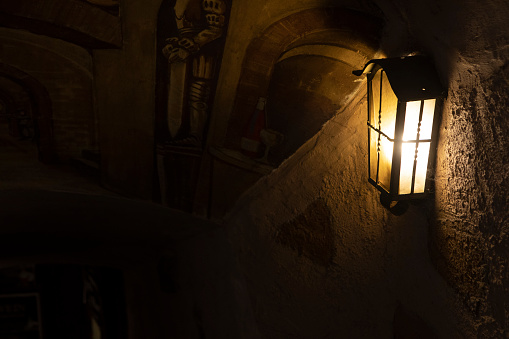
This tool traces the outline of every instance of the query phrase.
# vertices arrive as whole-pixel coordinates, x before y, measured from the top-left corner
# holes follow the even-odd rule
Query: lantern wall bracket
[[[385,193],[386,192],[381,192],[380,197],[380,202],[384,208],[385,207],[388,210],[394,215],[399,216],[405,213],[408,209],[409,205],[408,201],[403,200],[397,201],[392,200],[389,194]]]

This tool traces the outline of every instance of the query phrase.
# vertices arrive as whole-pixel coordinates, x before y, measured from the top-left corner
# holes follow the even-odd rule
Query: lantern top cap
[[[437,73],[429,57],[417,55],[413,56],[381,59],[376,59],[368,61],[362,70],[353,71],[353,74],[360,76],[365,73],[370,81],[380,68],[385,72],[393,90],[399,100],[407,101],[422,100],[434,98],[445,97],[445,91],[441,84]]]

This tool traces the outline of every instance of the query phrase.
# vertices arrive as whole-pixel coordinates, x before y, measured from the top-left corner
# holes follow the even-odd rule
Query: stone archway
[[[238,148],[243,130],[247,123],[259,97],[267,96],[276,64],[284,58],[301,54],[308,54],[308,50],[315,50],[314,55],[320,54],[319,49],[323,44],[318,37],[314,42],[312,36],[319,36],[323,33],[333,32],[338,44],[327,43],[332,49],[343,50],[335,57],[339,62],[352,63],[347,59],[359,52],[370,59],[378,49],[379,40],[382,26],[380,19],[371,17],[359,12],[340,8],[320,8],[306,10],[290,15],[276,22],[270,26],[258,37],[252,40],[247,49],[245,57],[227,132],[225,147],[234,149]],[[321,56],[329,58],[330,54]]]
[[[269,111],[272,99],[268,95],[276,66],[302,57],[317,56],[323,59],[312,61],[316,65],[320,65],[321,60],[328,58],[337,64],[342,63],[346,65],[335,77],[343,79],[343,74],[348,73],[352,82],[351,72],[364,64],[352,65],[352,58],[358,51],[364,51],[363,57],[370,59],[375,58],[379,48],[380,37],[382,30],[382,19],[364,13],[342,8],[314,8],[300,11],[289,15],[273,23],[250,41],[246,49],[236,90],[232,110],[229,116],[224,138],[219,145],[211,145],[211,162],[201,167],[209,171],[210,177],[202,175],[201,179],[202,187],[197,195],[199,200],[195,205],[195,211],[212,216],[223,216],[235,203],[240,196],[259,179],[281,163],[282,159],[291,155],[322,127],[323,123],[330,119],[331,115],[323,115],[322,123],[315,123],[316,130],[307,128],[307,121],[297,123],[306,129],[306,135],[295,128],[291,132],[282,131],[286,136],[299,135],[275,157],[275,152],[269,153],[267,158],[251,159],[241,153],[241,142],[243,134],[260,97],[267,97],[267,109]],[[337,98],[343,108],[347,106],[348,98],[354,98],[358,83],[341,93],[346,93],[344,98]],[[296,126],[295,120],[289,120],[288,125]],[[283,79],[292,72],[287,72],[278,78]],[[306,67],[306,60],[302,63],[300,67]],[[266,121],[265,126],[269,126],[271,121]],[[314,69],[318,73],[324,70]],[[285,120],[281,119],[283,125]]]
[[[55,160],[55,155],[53,142],[52,117],[52,105],[50,97],[46,89],[37,79],[26,73],[6,64],[0,63],[0,75],[7,78],[23,87],[30,96],[32,107],[32,112],[36,133],[36,141],[38,149],[38,157],[41,162],[49,163]]]

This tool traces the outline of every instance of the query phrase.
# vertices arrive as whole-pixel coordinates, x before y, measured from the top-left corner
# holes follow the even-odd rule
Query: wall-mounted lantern
[[[369,182],[381,191],[380,201],[395,214],[402,214],[406,209],[406,203],[397,204],[398,201],[423,198],[433,190],[431,176],[434,166],[439,118],[445,92],[441,85],[437,74],[430,60],[423,56],[410,56],[399,58],[378,59],[369,61],[362,70],[354,71],[354,74],[359,76],[363,74],[367,75],[368,107],[368,160]]]

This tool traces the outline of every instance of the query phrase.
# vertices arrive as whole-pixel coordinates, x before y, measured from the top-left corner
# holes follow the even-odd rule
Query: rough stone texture
[[[505,1],[416,0],[336,1],[299,0],[293,1],[233,1],[229,31],[215,100],[209,145],[221,144],[225,139],[237,95],[256,98],[258,86],[265,84],[274,58],[261,58],[245,71],[246,88],[238,87],[249,46],[275,51],[274,41],[285,41],[285,29],[294,32],[296,27],[275,26],[273,39],[258,40],[267,28],[292,14],[311,9],[342,6],[382,17],[385,24],[381,38],[382,52],[391,57],[418,51],[433,57],[442,80],[449,90],[443,113],[437,161],[435,199],[412,207],[401,217],[392,216],[379,205],[377,192],[367,184],[366,153],[365,97],[358,95],[349,107],[335,115],[320,131],[277,169],[259,181],[238,202],[225,221],[229,237],[248,283],[248,292],[234,282],[240,296],[249,293],[251,301],[237,316],[247,320],[252,306],[261,334],[270,338],[390,338],[408,333],[403,323],[410,322],[416,327],[444,338],[499,338],[508,336],[508,220],[509,172],[508,157],[509,27],[506,23],[509,9]],[[122,8],[125,37],[123,49],[94,51],[94,85],[100,119],[105,183],[126,193],[149,198],[152,186],[155,49],[155,29],[159,1],[129,1]],[[82,97],[89,87],[59,87],[58,82],[90,78],[90,56],[82,49],[39,37],[45,44],[28,44],[21,54],[8,43],[0,44],[1,61],[33,71],[50,90],[55,99]],[[184,264],[191,263],[196,270],[183,277],[182,285],[194,283],[198,294],[184,292],[178,306],[183,305],[186,322],[179,330],[199,337],[200,331],[192,319],[194,310],[188,296],[202,298],[204,304],[216,303],[226,292],[196,281],[204,269],[207,277],[224,276],[223,268],[212,270],[208,260],[225,244],[221,240],[215,248],[202,249],[207,240],[190,245],[183,242]],[[151,308],[159,296],[153,280],[146,289],[137,289],[141,272],[155,279],[156,262],[135,261],[129,298],[142,304],[141,313]],[[61,100],[55,121],[63,125],[66,114],[73,114],[77,124],[90,109],[82,109],[79,100],[67,107]],[[55,60],[46,62],[47,41],[65,67],[55,69]],[[142,317],[140,322],[133,322],[133,332],[155,337],[154,332],[143,332],[143,322],[159,321]],[[211,320],[202,315],[197,317],[209,325],[212,333],[216,330]],[[42,57],[42,64],[19,64]],[[115,235],[126,231],[112,228],[111,232]],[[38,69],[48,63],[52,66],[45,70]]]
[[[437,161],[435,215],[431,222],[432,255],[439,270],[460,296],[473,319],[471,324],[479,338],[507,337],[509,321],[507,314],[509,299],[507,262],[508,258],[509,196],[509,167],[508,154],[509,138],[506,132],[509,125],[507,113],[509,82],[508,60],[509,27],[505,24],[509,9],[509,5],[501,0],[480,4],[469,2],[459,6],[453,2],[427,2],[422,1],[406,7],[404,11],[411,31],[425,48],[433,54],[449,89],[449,96],[444,110]],[[425,29],[423,23],[432,20],[434,24],[430,30]]]
[[[445,337],[470,336],[471,327],[458,325],[469,320],[457,311],[462,308],[455,294],[434,268],[428,253],[428,231],[431,205],[412,206],[404,216],[396,217],[387,212],[378,202],[378,194],[367,182],[365,142],[365,98],[358,96],[353,100],[358,104],[349,107],[326,124],[322,130],[276,170],[256,183],[239,201],[227,220],[231,241],[239,256],[250,290],[255,314],[262,334],[269,338],[344,337],[390,338],[394,335],[393,319],[397,308],[401,306],[422,321],[420,326]],[[319,243],[323,248],[316,252]]]
[[[448,110],[441,132],[442,137],[436,183],[437,187],[437,221],[433,228],[438,266],[451,284],[461,293],[469,309],[476,318],[475,324],[479,335],[483,337],[507,336],[508,318],[506,314],[509,300],[507,281],[509,277],[507,269],[508,250],[509,192],[509,161],[507,160],[509,141],[506,131],[509,126],[506,110],[508,102],[507,93],[509,89],[507,64],[503,57],[496,58],[495,54],[503,52],[495,49],[492,56],[486,60],[486,65],[492,64],[489,70],[482,70],[482,61],[463,61],[451,82],[451,89]]]
[[[381,208],[376,193],[366,182],[365,103],[359,97],[360,107],[350,107],[336,116],[317,134],[276,170],[261,180],[241,198],[227,220],[232,242],[237,250],[251,290],[255,313],[262,333],[272,338],[337,337],[368,337],[387,338],[409,334],[397,319],[408,317],[419,328],[443,338],[471,337],[498,338],[507,336],[509,299],[507,262],[509,254],[507,240],[509,189],[507,94],[508,90],[509,28],[505,22],[509,12],[509,6],[500,0],[485,3],[446,1],[375,1],[385,19],[385,29],[381,40],[383,52],[392,57],[418,51],[433,57],[443,82],[449,90],[443,113],[436,169],[436,199],[414,206],[402,217],[394,217]],[[333,219],[333,240],[336,250],[331,264],[325,268],[303,249],[302,217],[317,198],[326,203]],[[236,48],[226,59],[243,56],[241,45],[232,35],[228,43]],[[327,211],[323,208],[316,219],[327,218]],[[236,81],[233,74],[223,81]],[[259,4],[269,13],[269,4]],[[282,243],[280,234],[288,234]]]

